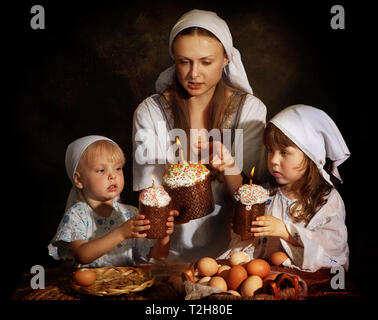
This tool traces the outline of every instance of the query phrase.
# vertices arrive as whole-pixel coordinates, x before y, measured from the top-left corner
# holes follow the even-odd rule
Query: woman
[[[248,177],[252,167],[256,166],[255,178],[261,177],[265,170],[262,141],[262,135],[266,119],[266,107],[259,99],[253,96],[238,50],[233,47],[231,34],[226,23],[213,12],[198,10],[192,10],[181,17],[171,31],[169,42],[169,53],[176,63],[161,74],[156,83],[157,93],[147,98],[139,105],[134,114],[133,133],[134,160],[133,167],[133,187],[136,192],[150,187],[154,176],[155,183],[159,183],[165,170],[175,158],[175,135],[189,144],[183,143],[183,147],[188,159],[200,159],[204,164],[209,159],[207,156],[210,149],[210,167],[212,171],[212,187],[215,204],[215,211],[209,215],[175,227],[175,231],[171,238],[171,251],[167,261],[193,261],[204,256],[216,256],[226,248],[230,239],[229,221],[232,211],[231,193],[242,184],[241,170]],[[221,139],[215,138],[210,144],[207,133],[211,130],[221,135]]]

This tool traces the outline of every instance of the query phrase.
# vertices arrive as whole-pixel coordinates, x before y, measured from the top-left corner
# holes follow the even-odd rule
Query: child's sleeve
[[[80,204],[78,203],[66,211],[59,225],[56,233],[54,237],[48,246],[48,251],[50,256],[57,260],[73,260],[74,258],[71,252],[68,247],[69,243],[77,240],[81,240],[88,241],[87,232],[89,222],[84,211],[81,208]]]
[[[343,201],[337,191],[333,190],[330,195],[326,204],[319,210],[306,227],[302,227],[290,222],[285,222],[288,232],[304,247],[297,247],[281,239],[281,243],[294,264],[303,270],[313,272],[323,267],[328,268],[335,266],[343,266],[346,270],[348,267],[348,262],[349,250],[347,242],[347,229],[345,223],[345,209]]]

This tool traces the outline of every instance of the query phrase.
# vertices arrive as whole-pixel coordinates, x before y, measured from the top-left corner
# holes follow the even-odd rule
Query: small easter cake
[[[176,163],[167,168],[163,176],[163,185],[171,197],[173,202],[173,207],[179,211],[180,215],[174,220],[180,222],[187,221],[199,218],[210,214],[214,209],[214,203],[211,186],[210,171],[203,164],[195,163]]]
[[[150,220],[151,224],[151,228],[148,230],[146,230],[147,238],[151,238],[155,239],[162,238],[166,235],[167,226],[166,225],[170,210],[172,210],[171,199],[169,195],[162,186],[158,187],[152,187],[144,190],[140,193],[139,198],[139,204],[140,214],[145,215],[146,219]]]
[[[243,184],[234,194],[235,204],[233,218],[233,228],[234,232],[240,235],[242,240],[246,240],[252,238],[252,234],[250,231],[251,226],[251,222],[255,220],[257,216],[264,215],[265,211],[265,204],[269,196],[269,192],[260,185],[252,184]]]

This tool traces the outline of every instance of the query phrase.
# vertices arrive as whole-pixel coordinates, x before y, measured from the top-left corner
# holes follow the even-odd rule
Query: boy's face
[[[275,179],[278,184],[283,185],[290,189],[292,185],[302,177],[305,172],[306,168],[303,164],[305,159],[304,154],[299,148],[291,146],[280,148],[272,148],[274,149],[267,148],[268,154],[268,159],[267,164],[269,172],[273,175]]]
[[[82,190],[86,199],[95,201],[104,202],[111,200],[120,195],[124,187],[123,163],[112,160],[105,154],[98,154],[89,164],[80,166],[80,171],[75,174],[75,186]]]

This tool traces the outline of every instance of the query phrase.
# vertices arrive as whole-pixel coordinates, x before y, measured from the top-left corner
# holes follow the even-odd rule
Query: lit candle
[[[176,136],[176,142],[179,147],[179,151],[181,159],[181,161],[184,165],[188,165],[184,158],[184,155],[183,151],[182,146],[181,144],[178,136]]]
[[[255,166],[254,166],[251,171],[251,174],[250,185],[252,185],[252,179],[254,174],[255,168]]]
[[[155,188],[154,180],[154,176],[152,175],[151,174],[152,184],[152,188]]]

